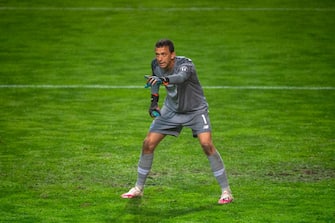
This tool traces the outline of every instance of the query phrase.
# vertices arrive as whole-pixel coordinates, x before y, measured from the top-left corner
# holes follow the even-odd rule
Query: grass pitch
[[[0,1],[0,222],[261,222],[334,222],[335,216],[335,164],[334,144],[335,50],[335,4],[331,1],[262,1],[244,2],[181,1],[175,2],[125,1],[59,1],[55,2],[37,1]],[[157,148],[153,168],[148,180],[143,199],[123,200],[119,196],[135,184],[137,163],[142,143],[151,121],[147,113],[150,98],[148,89],[144,89],[144,75],[149,73],[154,43],[164,36],[175,41],[177,54],[191,57],[195,63],[209,103],[214,142],[223,157],[235,199],[234,203],[223,206],[216,205],[220,190],[197,141],[191,137],[191,130],[185,129],[179,138],[167,137]]]

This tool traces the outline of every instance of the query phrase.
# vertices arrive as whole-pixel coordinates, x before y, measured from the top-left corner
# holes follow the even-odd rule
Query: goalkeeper
[[[208,114],[208,105],[198,78],[194,65],[190,59],[184,57],[176,56],[172,40],[164,39],[158,41],[155,46],[155,59],[151,62],[152,76],[147,76],[147,87],[151,87],[151,104],[149,109],[149,113],[154,119],[150,127],[148,134],[144,140],[141,154],[138,165],[138,175],[136,185],[127,192],[121,195],[122,198],[133,198],[142,196],[145,183],[152,166],[155,148],[165,136],[170,135],[178,137],[183,127],[188,127],[192,129],[193,137],[197,137],[201,146],[209,161],[212,170],[221,188],[221,195],[218,201],[219,204],[226,204],[233,201],[233,197],[228,182],[222,158],[212,142],[210,120]],[[159,88],[163,85],[168,92],[161,110],[158,105],[159,97]]]

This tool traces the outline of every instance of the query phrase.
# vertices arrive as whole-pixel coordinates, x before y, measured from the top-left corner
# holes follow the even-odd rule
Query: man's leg
[[[210,163],[210,165],[214,175],[219,183],[222,190],[222,194],[220,199],[219,202],[221,204],[228,203],[232,202],[233,199],[226,174],[226,173],[223,161],[219,153],[216,149],[212,142],[211,136],[211,132],[203,132],[205,133],[198,134],[199,141],[204,151],[207,156]]]
[[[130,198],[139,197],[143,195],[143,190],[145,182],[150,171],[152,166],[154,151],[156,147],[159,143],[165,136],[165,135],[158,133],[148,133],[148,134],[143,143],[141,156],[140,157],[138,164],[138,175],[136,185],[134,188],[130,189],[130,191],[126,193],[121,195],[122,198]]]
[[[149,173],[150,172],[153,160],[154,153],[147,154],[143,154],[143,152],[142,151],[138,164],[138,175],[136,185],[140,190],[143,190],[145,182]]]

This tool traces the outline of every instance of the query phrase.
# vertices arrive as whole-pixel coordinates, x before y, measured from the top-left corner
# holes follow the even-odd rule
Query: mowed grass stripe
[[[107,85],[0,85],[0,88],[42,88],[49,89],[47,88],[54,89],[69,89],[73,88],[94,89],[140,89],[145,87],[143,86],[139,86],[131,85],[127,86]],[[250,89],[261,90],[335,90],[335,87],[330,87],[332,86],[327,87],[309,86],[311,87],[305,86],[203,86],[203,88],[208,89],[245,89],[252,90]]]
[[[151,11],[155,10],[166,11],[335,11],[335,8],[290,8],[284,7],[274,8],[260,7],[256,8],[226,7],[189,7],[173,8],[141,7],[136,8],[134,7],[0,7],[0,10],[17,10],[38,11],[38,10],[45,11],[55,11],[59,10],[72,11]]]

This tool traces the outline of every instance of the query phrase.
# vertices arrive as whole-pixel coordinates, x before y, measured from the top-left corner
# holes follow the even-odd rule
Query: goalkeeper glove
[[[147,88],[156,84],[158,84],[158,85],[162,83],[164,84],[162,85],[166,85],[165,86],[169,84],[169,78],[165,77],[150,76],[146,75],[145,74],[145,78],[147,78],[148,79],[146,83],[145,88]]]
[[[161,115],[160,110],[158,105],[159,95],[157,94],[152,94],[151,97],[151,104],[149,108],[149,115],[153,118],[157,117]]]

